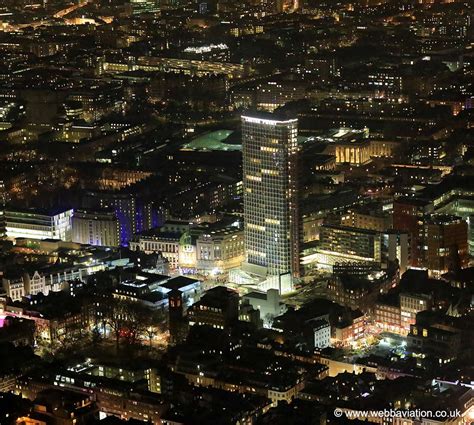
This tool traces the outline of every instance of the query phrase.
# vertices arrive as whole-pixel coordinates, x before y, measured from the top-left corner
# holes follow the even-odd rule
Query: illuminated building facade
[[[176,232],[158,232],[155,234],[143,234],[138,236],[130,242],[130,249],[133,251],[140,251],[149,254],[156,252],[156,253],[160,252],[168,262],[171,270],[176,270],[179,266],[179,257],[180,245],[179,243],[181,234]]]
[[[363,337],[365,333],[365,325],[366,315],[357,310],[353,310],[351,314],[352,318],[343,318],[331,328],[331,345],[340,346],[347,346],[355,342]]]
[[[331,343],[331,328],[329,322],[325,320],[318,320],[313,324],[314,336],[314,345],[316,349],[323,349],[329,347]]]
[[[124,62],[109,62],[103,59],[99,60],[99,65],[100,73],[117,73],[131,71],[142,70],[148,72],[172,72],[183,73],[188,75],[205,76],[217,74],[218,75],[226,75],[230,78],[237,78],[242,77],[245,73],[244,66],[240,64],[221,62],[207,61],[173,58],[149,57],[139,57],[136,64],[131,64]]]
[[[305,251],[301,261],[304,267],[314,264],[319,268],[333,271],[337,268],[346,266],[352,269],[356,267],[370,268],[375,266],[386,269],[392,264],[398,265],[398,274],[405,272],[409,264],[409,239],[408,234],[393,230],[383,232],[356,227],[325,223],[319,226],[319,242],[314,249]]]
[[[355,166],[360,166],[366,164],[371,161],[370,154],[370,142],[363,140],[361,141],[340,142],[335,146],[336,162],[337,164],[348,163]]]
[[[56,212],[42,212],[34,210],[4,210],[6,233],[8,238],[54,239],[59,239],[65,241],[70,241],[71,239],[73,209],[69,209]]]
[[[2,211],[0,211],[0,240],[4,238],[6,236],[6,232],[4,220],[4,212]],[[1,181],[0,184],[1,186]]]
[[[341,224],[352,227],[383,232],[391,227],[391,219],[390,215],[377,212],[373,210],[362,211],[356,210],[350,210],[341,217]]]
[[[101,246],[109,246],[111,247],[120,245],[120,228],[118,220],[113,212],[98,212],[76,211],[73,218],[72,231],[73,234],[72,238],[73,242]]]
[[[416,316],[419,312],[431,309],[432,305],[432,301],[431,297],[424,294],[402,293],[400,296],[400,325],[403,332],[408,333],[410,330],[410,326],[416,322]]]
[[[128,190],[117,191],[109,190],[103,190],[99,191],[90,191],[83,197],[82,206],[85,209],[98,210],[109,210],[114,211],[119,223],[120,229],[120,245],[127,246],[131,240],[134,234],[148,230],[157,225],[157,217],[153,207],[152,203],[145,201]],[[107,182],[107,177],[104,176],[103,182],[110,186]]]
[[[381,262],[382,258],[382,246],[381,235],[376,231],[336,225],[324,224],[320,230],[320,248],[321,252],[338,255],[342,257],[356,261],[377,262]]]
[[[242,231],[236,228],[234,229],[225,228],[225,229],[207,232],[199,236],[196,241],[197,261],[197,268],[200,273],[219,273],[227,271],[231,268],[238,267],[242,262],[244,258],[244,236]]]
[[[401,314],[400,307],[398,303],[393,305],[381,302],[375,303],[374,314],[374,320],[377,326],[381,328],[382,330],[394,333],[399,334],[403,333],[401,326]]]
[[[299,231],[297,185],[297,119],[281,120],[272,115],[265,114],[265,118],[256,115],[242,116],[243,162],[244,212],[245,226],[244,230],[246,259],[243,269],[253,274],[265,277],[290,274],[295,277],[299,276]]]

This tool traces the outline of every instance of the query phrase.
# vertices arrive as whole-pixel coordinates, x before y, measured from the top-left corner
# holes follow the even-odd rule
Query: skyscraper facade
[[[244,210],[245,228],[244,232],[246,260],[242,269],[254,274],[268,277],[289,274],[294,277],[299,276],[299,234],[297,176],[297,119],[279,119],[276,115],[256,113],[242,116],[243,164]]]

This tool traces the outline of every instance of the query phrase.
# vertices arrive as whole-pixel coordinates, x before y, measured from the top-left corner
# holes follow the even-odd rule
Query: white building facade
[[[297,188],[297,119],[281,120],[272,115],[268,118],[257,116],[242,116],[243,164],[245,260],[242,267],[246,272],[266,278],[288,274],[299,277],[299,230]]]

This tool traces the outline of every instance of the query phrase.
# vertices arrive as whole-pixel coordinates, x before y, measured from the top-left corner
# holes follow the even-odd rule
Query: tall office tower
[[[285,275],[298,278],[300,272],[299,257],[299,234],[297,175],[297,119],[279,119],[275,114],[257,113],[242,116],[243,164],[244,208],[245,227],[244,232],[246,260],[241,268],[245,271],[263,277],[280,277],[279,288],[282,293],[281,276]]]

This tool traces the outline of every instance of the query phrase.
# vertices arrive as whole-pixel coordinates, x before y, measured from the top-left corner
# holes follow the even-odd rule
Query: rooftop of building
[[[196,303],[191,307],[202,305],[204,306],[222,308],[226,304],[229,299],[238,299],[239,297],[238,293],[234,290],[231,289],[224,286],[217,286],[205,292],[205,293],[197,303]]]
[[[390,293],[379,296],[376,305],[385,305],[397,308],[400,308],[400,302],[399,297],[397,293],[392,292]]]
[[[260,110],[250,109],[241,114],[242,120],[244,121],[261,120],[268,123],[285,124],[291,122],[296,122],[298,118],[290,118],[285,114],[278,111],[270,112]]]
[[[351,211],[357,214],[362,214],[371,216],[376,217],[385,217],[389,216],[389,212],[383,210],[383,203],[371,202],[373,203],[361,205],[351,209]]]
[[[95,219],[99,219],[116,220],[116,215],[114,211],[110,209],[78,209],[74,211],[74,217],[76,218]]]
[[[57,292],[51,292],[46,296],[41,293],[34,295],[30,295],[23,297],[22,301],[15,301],[10,306],[15,308],[19,308],[28,311],[31,315],[43,318],[48,320],[59,319],[69,315],[79,314],[81,311],[81,303],[77,297],[73,297],[69,293],[62,291]]]
[[[322,329],[327,328],[330,326],[328,321],[327,320],[319,319],[320,320],[312,321],[311,324],[312,328],[316,331]]]
[[[184,276],[177,276],[163,282],[160,286],[167,288],[171,290],[182,290],[187,287],[194,285],[199,284],[200,280]]]
[[[239,420],[269,405],[269,400],[265,397],[249,393],[245,394],[240,394],[236,392],[230,392],[218,389],[193,386],[186,386],[179,388],[181,403],[176,403],[160,418],[164,421],[172,423],[212,423],[217,425],[221,425],[239,422]],[[218,416],[215,412],[219,412]]]
[[[321,227],[322,228],[335,229],[347,232],[348,233],[357,233],[374,236],[379,234],[380,233],[374,230],[366,229],[365,229],[354,227],[328,223],[324,223]]]
[[[139,239],[142,238],[146,240],[157,240],[161,239],[165,240],[179,241],[182,235],[182,232],[176,231],[177,232],[169,231],[161,231],[160,228],[153,228],[140,233],[135,237]]]
[[[334,155],[328,154],[319,153],[315,153],[314,155],[313,153],[311,160],[314,165],[320,165],[330,163],[334,161],[336,157]]]
[[[395,204],[407,205],[423,207],[429,206],[431,203],[428,199],[414,198],[404,197],[400,197],[395,200],[394,201]]]
[[[361,291],[365,290],[370,291],[374,286],[374,282],[359,276],[350,275],[346,273],[338,276],[337,278],[344,288],[346,290],[351,290],[351,292],[354,290],[361,290]]]
[[[241,144],[226,143],[226,140],[233,134],[233,130],[216,130],[198,136],[191,140],[192,141],[183,145],[182,150],[212,151],[240,151],[242,147]]]
[[[426,219],[426,224],[444,225],[462,223],[463,221],[461,217],[453,215],[443,214],[435,214],[437,215],[432,215]]]
[[[244,298],[251,298],[263,300],[267,300],[267,293],[255,291],[252,291],[244,295]]]
[[[471,283],[471,285],[474,281],[474,267],[469,267],[467,268],[461,269],[453,271],[450,271],[442,276],[442,278],[448,281]]]
[[[67,212],[72,211],[72,209],[64,207],[58,207],[49,209],[39,208],[24,208],[8,207],[4,209],[5,216],[19,216],[17,217],[26,216],[40,216],[51,217]]]
[[[240,152],[242,149],[242,136],[240,130],[235,130],[220,129],[207,132],[197,136],[182,146],[181,151],[218,152]],[[338,128],[325,131],[315,131],[310,134],[298,134],[297,139],[298,145],[303,146],[306,150],[319,151],[321,155],[316,157],[321,161],[327,162],[332,160],[335,156],[322,154],[322,151],[327,144],[336,142],[339,143],[355,143],[362,140],[366,137],[364,132],[360,130],[354,130],[346,128]],[[258,119],[274,120],[278,114],[266,112],[260,112],[255,116]],[[287,122],[283,116],[281,116],[282,120],[277,122]]]
[[[46,389],[40,392],[34,402],[38,404],[45,403],[54,407],[63,407],[66,405],[77,407],[82,407],[83,402],[90,402],[89,394],[81,394],[76,392],[63,389],[58,389],[53,388],[49,389]]]
[[[221,236],[232,235],[243,231],[243,223],[238,218],[229,216],[222,219],[214,223],[202,223],[201,228],[203,232],[203,237],[204,235]]]

